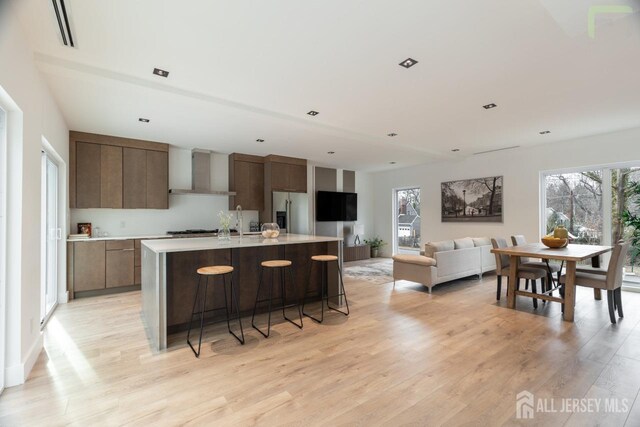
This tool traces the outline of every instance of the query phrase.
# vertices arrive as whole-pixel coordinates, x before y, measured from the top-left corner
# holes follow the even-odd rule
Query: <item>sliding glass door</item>
[[[394,200],[394,230],[393,253],[417,254],[420,250],[420,229],[421,225],[420,210],[420,188],[416,187],[412,188],[395,189],[393,194]]]
[[[6,128],[7,120],[7,116],[4,110],[0,108],[0,394],[5,387],[5,359],[6,337],[6,264],[6,191],[7,163],[6,138],[7,132]]]
[[[636,164],[614,165],[545,173],[542,177],[543,205],[541,234],[551,233],[558,224],[565,226],[573,238],[573,242],[579,244],[594,244],[611,245],[620,239],[631,240],[635,228],[626,224],[625,214],[639,214],[640,210],[635,190],[640,183],[640,163]],[[625,281],[631,283],[636,282],[640,283],[640,247],[632,247],[625,262]]]
[[[57,267],[58,259],[58,242],[61,238],[61,229],[58,223],[58,167],[54,160],[44,152],[42,154],[42,221],[43,225],[42,234],[42,257],[43,261],[42,270],[41,315],[41,322],[42,324],[51,313],[57,302],[58,285],[57,281],[58,275]]]

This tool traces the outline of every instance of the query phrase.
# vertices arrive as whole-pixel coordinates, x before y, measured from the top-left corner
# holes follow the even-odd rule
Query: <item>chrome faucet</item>
[[[244,237],[243,236],[243,220],[242,209],[241,205],[237,205],[236,210],[236,216],[237,218],[236,227],[238,230],[240,238]]]

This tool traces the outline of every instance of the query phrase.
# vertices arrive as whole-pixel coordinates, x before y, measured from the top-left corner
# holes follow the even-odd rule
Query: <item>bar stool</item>
[[[310,280],[307,281],[303,297],[302,314],[310,318],[319,323],[322,323],[324,319],[324,303],[326,300],[327,308],[333,310],[348,316],[349,314],[349,308],[341,270],[337,256],[331,255],[316,255],[311,257],[311,265],[309,271],[309,279],[313,270],[313,266],[316,262],[321,263],[321,317],[318,319],[308,314],[304,311]],[[329,262],[336,262],[338,268],[340,283],[342,288],[342,292],[338,289],[339,293],[330,297],[328,294],[328,285],[327,270]],[[330,306],[329,301],[330,298],[340,297],[344,297],[344,301],[346,306],[346,312]]]
[[[204,313],[218,310],[225,309],[228,330],[241,344],[245,343],[238,301],[238,296],[233,284],[233,274],[234,268],[230,266],[209,266],[199,268],[197,272],[199,276],[197,288],[187,335],[187,342],[197,358],[200,354],[204,322]],[[206,310],[206,299],[210,276],[214,278],[217,276],[222,276],[224,289],[225,306],[223,307]],[[190,341],[190,333],[194,315],[196,315],[196,305],[200,292],[203,276],[205,281],[202,299],[202,307],[200,311],[200,331],[199,342],[197,352]],[[233,307],[229,307],[227,296],[227,285],[226,276],[230,274],[230,284],[231,302],[233,306],[235,297],[235,306],[237,313],[237,318],[240,329],[241,337],[239,337],[231,330],[230,323],[230,313]]]
[[[285,269],[289,271],[290,280],[292,284],[294,283],[291,268],[292,262],[288,260],[270,260],[261,262],[261,266],[260,279],[252,316],[252,326],[266,338],[270,336],[271,318],[271,312],[273,297],[274,277],[275,269],[279,269],[281,281],[280,286],[281,291],[282,311],[284,319],[301,329],[303,328],[302,313],[299,301],[294,304],[286,305]],[[256,326],[254,322],[256,311],[258,304],[268,300],[268,328],[266,334]],[[271,269],[271,284],[269,288],[269,293],[268,298],[259,300],[265,269]],[[284,309],[297,305],[300,322],[300,325],[288,318]]]

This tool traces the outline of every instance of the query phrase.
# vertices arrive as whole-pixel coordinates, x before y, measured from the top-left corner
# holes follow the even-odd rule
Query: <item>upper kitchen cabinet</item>
[[[168,158],[168,153],[164,152],[147,150],[146,153],[147,158],[146,177],[146,209],[168,209]]]
[[[71,131],[70,136],[70,177],[69,190],[70,208],[128,208],[168,209],[168,144]]]
[[[82,160],[75,165],[74,176],[71,178],[75,187],[75,191],[70,191],[70,197],[71,207],[84,208],[90,208],[101,207],[101,146],[93,143],[78,142],[74,147],[73,154]]]
[[[257,210],[259,211],[264,209],[264,158],[257,156],[236,153],[232,153],[229,157],[229,191],[237,193],[229,198],[229,207],[232,211],[239,205],[245,210]]]
[[[266,192],[279,191],[307,193],[307,161],[303,159],[274,155],[270,155],[265,158],[265,188]]]

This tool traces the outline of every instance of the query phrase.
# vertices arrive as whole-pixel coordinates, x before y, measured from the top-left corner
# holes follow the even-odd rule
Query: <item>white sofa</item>
[[[393,274],[394,280],[407,280],[423,284],[431,291],[434,285],[478,274],[480,278],[484,273],[496,270],[495,255],[491,253],[492,246],[489,238],[482,237],[480,238],[466,238],[427,243],[421,255],[403,255],[399,254],[393,256]]]

